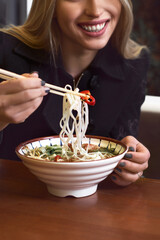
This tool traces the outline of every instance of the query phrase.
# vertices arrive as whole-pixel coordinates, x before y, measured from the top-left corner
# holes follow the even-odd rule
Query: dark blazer
[[[123,58],[108,44],[104,49],[100,50],[88,69],[84,71],[84,73],[78,85],[79,91],[88,89],[96,99],[96,106],[89,106],[89,117],[90,121],[87,134],[106,136],[113,138],[120,139],[128,135],[132,135],[136,137],[138,129],[138,125],[140,114],[140,108],[145,98],[146,78],[148,66],[148,54],[144,50],[139,59],[133,60],[127,60]],[[60,58],[56,60],[56,67],[51,56],[43,50],[32,49],[14,37],[0,32],[0,67],[19,74],[25,73],[29,73],[33,71],[38,71],[40,78],[49,83],[64,87],[67,83],[73,86],[73,78],[64,70],[62,62]],[[11,124],[0,133],[1,142],[0,147],[0,158],[17,159],[15,152],[15,147],[20,143],[27,140],[38,137],[59,134],[60,130],[59,122],[62,116],[62,97],[52,94],[48,94],[44,99],[41,105],[24,123],[18,124]]]

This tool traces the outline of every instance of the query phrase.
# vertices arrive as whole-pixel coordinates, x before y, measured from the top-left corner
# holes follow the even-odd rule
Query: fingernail
[[[122,167],[123,167],[127,164],[124,162],[120,162],[119,166]]]
[[[46,82],[42,80],[41,82],[41,86],[44,86]]]
[[[45,90],[45,93],[49,93],[50,91],[49,87],[48,89],[47,87]]]
[[[132,158],[132,154],[128,153],[126,153],[124,157],[124,158],[131,159]]]
[[[32,71],[31,74],[35,74],[33,73],[39,74],[39,72],[37,71]]]
[[[114,168],[119,172],[123,172],[122,171],[121,169],[117,167],[118,168]]]
[[[31,74],[32,75],[34,76],[35,74],[35,77],[39,76],[38,72],[36,71],[32,71]]]
[[[129,147],[130,148],[127,150],[132,151],[134,152],[135,151],[134,147]]]
[[[117,179],[115,176],[111,176],[112,181],[113,180],[117,180]]]

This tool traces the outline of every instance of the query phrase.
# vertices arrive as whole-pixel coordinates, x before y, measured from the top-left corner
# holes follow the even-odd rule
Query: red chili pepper
[[[60,155],[56,155],[54,159],[55,163],[56,162],[62,157]]]
[[[91,94],[89,90],[86,90],[79,92],[82,93],[86,95],[86,97],[81,97],[81,99],[85,101],[88,105],[90,105],[94,106],[96,102],[95,99]]]

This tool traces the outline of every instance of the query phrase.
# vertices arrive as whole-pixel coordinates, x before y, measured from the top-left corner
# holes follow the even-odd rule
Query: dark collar
[[[104,74],[108,75],[112,77],[120,80],[124,80],[125,79],[125,75],[124,70],[125,62],[124,58],[119,55],[111,45],[112,44],[107,44],[107,46],[99,51],[92,63],[91,62],[90,68],[93,69],[104,72]],[[39,63],[48,64],[53,64],[53,59],[51,55],[44,50],[42,49],[33,49],[21,42],[15,47],[14,52],[17,54],[23,57]],[[59,58],[57,63],[57,67],[63,68],[61,58]]]

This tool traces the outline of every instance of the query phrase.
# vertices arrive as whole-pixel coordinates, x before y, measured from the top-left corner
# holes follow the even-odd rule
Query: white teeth
[[[85,30],[89,32],[98,32],[102,30],[104,28],[105,24],[105,23],[101,24],[93,25],[88,26],[90,25],[82,25],[81,27]]]

